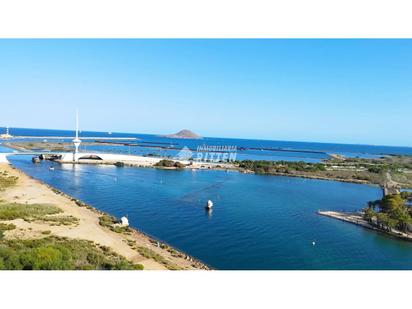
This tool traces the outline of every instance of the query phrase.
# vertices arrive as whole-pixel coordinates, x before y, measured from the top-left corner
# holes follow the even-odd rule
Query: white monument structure
[[[78,134],[79,128],[79,121],[78,112],[76,109],[76,126],[75,139],[73,139],[73,143],[75,147],[75,149],[73,155],[73,160],[74,162],[78,161],[79,157],[79,150],[78,150],[81,143],[81,139],[80,141]]]

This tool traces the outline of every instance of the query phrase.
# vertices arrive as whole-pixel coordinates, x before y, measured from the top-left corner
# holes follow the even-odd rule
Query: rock
[[[191,131],[186,129],[184,129],[174,134],[164,135],[161,137],[174,138],[191,139],[201,139],[202,137]]]

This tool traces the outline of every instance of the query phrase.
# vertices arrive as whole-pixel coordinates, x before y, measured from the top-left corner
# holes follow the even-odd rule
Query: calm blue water
[[[253,175],[219,171],[174,171],[133,168],[118,168],[110,166],[76,165],[61,165],[51,162],[32,164],[29,157],[11,157],[13,164],[27,173],[89,203],[95,207],[119,217],[125,215],[129,217],[131,225],[192,255],[219,269],[412,269],[412,243],[398,240],[353,225],[317,215],[316,210],[323,209],[352,211],[362,208],[367,201],[379,198],[382,191],[376,187],[354,184],[283,177]],[[212,199],[215,205],[212,214],[205,213],[204,206],[206,199]],[[55,165],[55,171],[48,170],[49,165]],[[312,246],[312,241],[316,241],[316,246]]]
[[[110,135],[106,132],[89,132],[83,131],[80,136],[88,137],[135,137],[139,139],[130,143],[144,145],[147,147],[127,146],[108,146],[104,145],[92,146],[81,146],[82,151],[94,151],[139,154],[152,154],[164,156],[175,156],[178,150],[153,148],[148,146],[168,146],[180,149],[186,146],[191,149],[195,149],[200,145],[209,145],[238,146],[237,159],[242,160],[248,159],[253,160],[277,160],[315,162],[319,162],[323,159],[326,159],[330,153],[340,154],[350,157],[376,158],[386,154],[403,154],[412,155],[412,147],[397,147],[339,144],[281,141],[216,138],[205,138],[200,140],[182,139],[171,139],[149,134],[138,134],[114,133]],[[10,133],[17,136],[58,136],[70,138],[74,136],[74,131],[11,128]],[[4,132],[5,128],[0,128],[0,132]]]

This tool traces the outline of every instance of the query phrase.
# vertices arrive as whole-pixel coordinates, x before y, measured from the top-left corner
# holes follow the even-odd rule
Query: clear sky
[[[349,143],[412,146],[412,40],[0,40],[0,126],[61,129],[73,129],[74,111],[79,107],[82,130],[144,133],[170,133],[186,128],[204,136]]]

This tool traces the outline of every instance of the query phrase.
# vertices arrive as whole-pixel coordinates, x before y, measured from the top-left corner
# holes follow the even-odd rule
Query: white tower
[[[73,156],[73,161],[77,161],[78,159],[78,149],[81,143],[81,139],[80,141],[78,134],[79,128],[79,123],[78,110],[76,110],[76,124],[75,139],[73,139],[74,147],[75,145],[75,150]]]

